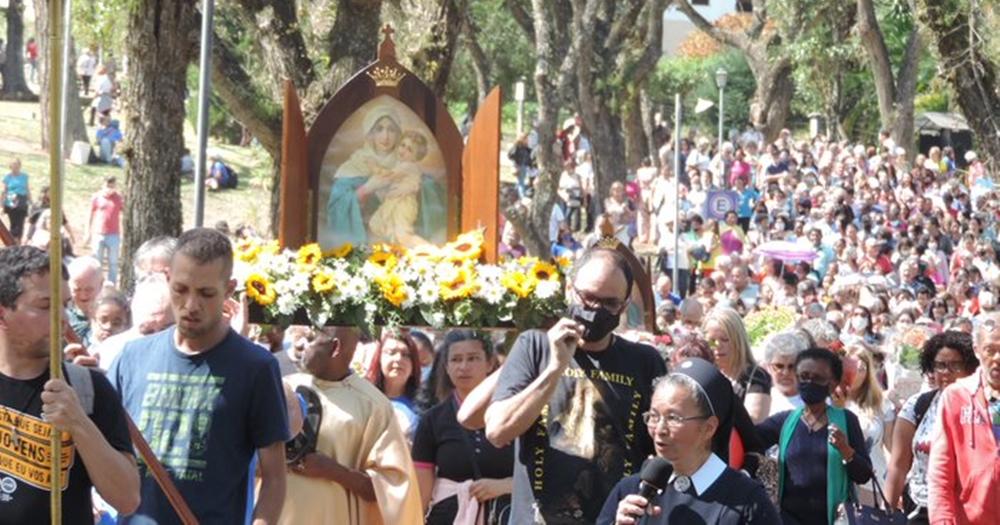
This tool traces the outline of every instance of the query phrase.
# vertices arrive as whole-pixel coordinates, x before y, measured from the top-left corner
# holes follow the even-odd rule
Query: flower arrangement
[[[564,277],[569,260],[549,262],[532,257],[524,257],[488,264],[481,262],[484,241],[482,231],[473,231],[461,235],[443,247],[428,245],[409,249],[383,244],[360,248],[346,244],[324,252],[318,244],[308,244],[296,250],[279,251],[275,242],[241,241],[234,250],[237,279],[244,283],[249,302],[262,310],[265,323],[290,325],[292,319],[304,313],[313,325],[348,324],[372,329],[377,325],[428,325],[437,329],[445,327],[493,327],[498,326],[535,327],[559,316],[565,308]]]

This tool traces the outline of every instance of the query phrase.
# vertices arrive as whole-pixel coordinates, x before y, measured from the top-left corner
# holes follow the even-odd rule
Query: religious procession
[[[995,525],[1000,523],[1000,83],[1000,9],[977,0],[762,1],[432,0],[331,2],[318,0],[7,0],[0,42],[0,152],[9,166],[0,191],[0,524],[661,525]]]

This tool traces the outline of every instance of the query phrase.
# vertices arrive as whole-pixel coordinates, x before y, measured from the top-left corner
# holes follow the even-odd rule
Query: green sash
[[[828,443],[827,466],[827,499],[828,523],[833,524],[837,511],[837,507],[847,499],[849,486],[846,469],[842,462],[842,455],[833,445]],[[782,426],[779,439],[779,476],[778,483],[779,505],[783,494],[783,485],[785,474],[785,460],[787,448],[797,424],[801,418],[804,407],[797,409],[790,414]],[[830,423],[835,425],[847,435],[846,410],[828,405],[826,412]]]

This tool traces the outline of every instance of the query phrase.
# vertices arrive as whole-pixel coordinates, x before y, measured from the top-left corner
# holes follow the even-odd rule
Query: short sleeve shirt
[[[6,198],[3,204],[7,207],[12,207],[16,204],[20,206],[27,206],[26,198],[28,194],[28,175],[23,172],[16,175],[9,173],[4,176],[3,182],[7,190]],[[20,201],[15,203],[15,195],[19,197]]]
[[[914,433],[912,443],[913,460],[907,479],[910,498],[919,506],[927,507],[929,488],[927,477],[930,452],[933,440],[938,433],[938,424],[940,412],[939,407],[941,396],[937,394],[929,405]],[[907,399],[899,413],[898,418],[915,424],[917,422],[916,405],[918,399],[923,393],[917,393]]]
[[[765,394],[770,395],[772,384],[772,379],[767,371],[760,365],[755,366],[751,365],[744,370],[734,387],[734,391],[741,400],[745,399],[746,394],[751,393]]]
[[[604,500],[620,479],[637,471],[646,457],[653,452],[652,443],[640,416],[649,409],[653,380],[667,372],[664,361],[652,347],[613,337],[610,347],[600,352],[578,351],[574,362],[565,370],[548,403],[537,420],[517,439],[511,523],[532,523],[538,513],[548,524],[592,522],[597,518]],[[550,350],[546,332],[530,329],[519,336],[502,370],[493,398],[494,402],[509,398],[526,388],[544,370],[550,358]]]
[[[121,394],[124,406],[202,524],[239,523],[245,518],[249,465],[256,450],[289,439],[286,405],[277,362],[270,353],[232,331],[216,347],[195,355],[181,353],[174,344],[174,328],[128,343],[109,369],[108,376]],[[141,523],[139,516],[153,519],[161,525],[179,523],[179,518],[145,466],[141,464],[141,504],[136,514],[119,523]]]
[[[472,431],[463,428],[457,421],[457,402],[452,396],[427,411],[420,419],[413,442],[412,457],[415,465],[419,468],[434,468],[437,476],[460,482],[475,478],[474,460],[483,478],[499,479],[511,477],[513,472],[514,452],[513,444],[497,449],[486,439],[483,430]]]
[[[42,405],[40,394],[50,375],[47,370],[38,377],[28,380],[19,380],[0,375],[0,485],[0,523],[48,523],[50,516],[49,504],[50,494],[48,482],[51,455],[49,437],[52,426],[40,418]],[[63,496],[63,523],[93,523],[91,494],[92,482],[78,449],[69,434],[64,434],[62,442]],[[94,393],[94,410],[90,417],[110,446],[117,451],[132,453],[132,447],[123,410],[117,394],[108,381],[101,373],[90,370]]]

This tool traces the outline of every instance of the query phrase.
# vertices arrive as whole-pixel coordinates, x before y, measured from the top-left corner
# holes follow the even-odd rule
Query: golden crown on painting
[[[379,66],[366,73],[375,83],[377,87],[396,87],[405,75],[405,72],[394,67],[390,66]]]

